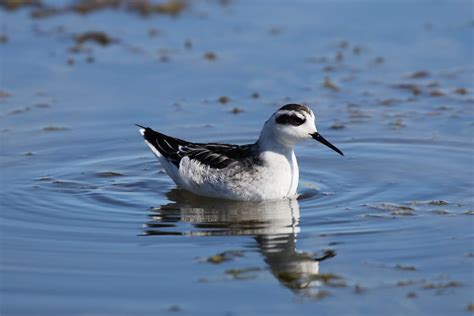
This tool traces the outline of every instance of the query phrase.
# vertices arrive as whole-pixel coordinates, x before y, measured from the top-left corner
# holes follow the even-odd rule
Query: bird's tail
[[[145,132],[147,128],[141,125],[137,124],[135,124],[136,126],[140,128],[139,131],[142,136],[144,136]]]

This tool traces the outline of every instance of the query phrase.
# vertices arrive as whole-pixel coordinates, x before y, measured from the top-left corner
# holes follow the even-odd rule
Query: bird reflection
[[[274,276],[285,286],[291,289],[296,290],[307,288],[318,282],[319,263],[335,255],[334,251],[327,251],[318,256],[307,252],[297,251],[296,246],[296,237],[300,230],[299,225],[299,202],[295,199],[255,202],[238,202],[203,198],[177,188],[167,193],[168,200],[173,202],[152,209],[151,221],[145,225],[144,235],[177,235],[200,236],[251,236],[256,240],[259,250]],[[183,225],[183,223],[188,223],[193,226]]]

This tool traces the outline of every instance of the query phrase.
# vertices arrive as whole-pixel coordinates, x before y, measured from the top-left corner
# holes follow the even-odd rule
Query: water
[[[469,1],[405,2],[263,2],[237,1],[225,6],[212,2],[196,2],[178,17],[156,16],[144,18],[122,11],[102,11],[88,15],[64,14],[40,20],[30,19],[28,10],[1,13],[1,22],[9,41],[1,46],[1,89],[11,95],[1,98],[2,175],[1,234],[1,312],[6,315],[152,315],[161,314],[204,315],[319,314],[464,315],[473,301],[473,128],[472,5]],[[264,121],[281,105],[291,102],[306,102],[316,110],[319,132],[346,153],[344,158],[315,142],[308,142],[296,148],[301,172],[299,200],[240,203],[199,198],[175,187],[141,139],[134,123],[144,124],[171,135],[199,142],[249,143],[255,140]],[[89,42],[90,52],[71,53],[75,33],[100,29],[118,41],[104,48]],[[215,61],[203,58],[207,51],[216,54]],[[225,105],[217,101],[221,95],[231,98]],[[158,29],[158,36],[149,36],[149,29]]]

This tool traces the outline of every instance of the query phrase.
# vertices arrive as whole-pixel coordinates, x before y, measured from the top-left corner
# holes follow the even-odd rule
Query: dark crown
[[[279,111],[282,110],[293,111],[300,112],[303,114],[305,114],[301,112],[306,112],[307,114],[311,114],[311,110],[306,106],[298,104],[286,104],[279,109]]]

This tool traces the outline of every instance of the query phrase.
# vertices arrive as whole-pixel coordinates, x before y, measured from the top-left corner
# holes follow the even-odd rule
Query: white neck
[[[294,144],[288,144],[283,142],[273,135],[272,130],[264,128],[259,138],[257,143],[259,147],[260,157],[265,163],[268,172],[271,176],[274,187],[277,191],[274,196],[290,197],[296,194],[299,178],[299,171],[297,161],[294,152]]]
[[[274,135],[273,130],[263,128],[257,143],[261,152],[269,151],[285,155],[286,156],[291,156],[294,150],[294,144],[289,144],[284,142]]]

